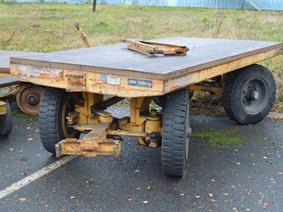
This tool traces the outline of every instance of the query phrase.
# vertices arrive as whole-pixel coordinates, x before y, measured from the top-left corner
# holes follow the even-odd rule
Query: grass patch
[[[44,52],[76,48],[82,47],[82,42],[74,26],[75,21],[80,21],[81,25],[88,36],[91,44],[95,46],[119,42],[124,39],[131,38],[151,39],[152,38],[176,36],[201,37],[262,40],[283,42],[283,12],[277,11],[253,11],[243,10],[213,9],[166,7],[121,6],[99,5],[96,13],[91,12],[91,4],[70,5],[72,4],[10,4],[0,3],[0,49]],[[262,63],[273,71],[277,85],[277,102],[273,110],[283,112],[283,56],[280,56]]]
[[[237,147],[238,146],[243,143],[243,139],[240,131],[236,130],[227,130],[225,131],[213,131],[197,132],[193,132],[192,135],[193,138],[203,139],[207,140],[213,149],[218,150],[225,148]]]
[[[24,113],[17,109],[15,109],[11,111],[12,116],[16,116],[24,118],[27,118],[32,117]]]

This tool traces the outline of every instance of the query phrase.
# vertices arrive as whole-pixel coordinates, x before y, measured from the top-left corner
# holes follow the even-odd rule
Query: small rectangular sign
[[[135,86],[143,87],[152,88],[152,81],[150,80],[145,80],[130,78],[128,78],[128,85]]]
[[[114,76],[110,75],[107,75],[106,80],[107,84],[114,85],[120,85],[121,83],[121,78],[119,77]]]

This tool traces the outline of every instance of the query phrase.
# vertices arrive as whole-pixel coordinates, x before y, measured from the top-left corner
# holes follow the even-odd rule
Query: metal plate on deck
[[[152,57],[148,56],[128,50],[126,43],[97,47],[71,50],[48,53],[41,55],[21,56],[12,59],[12,63],[18,64],[35,65],[50,67],[89,71],[100,72],[107,72],[111,74],[122,74],[127,75],[144,74],[159,78],[166,78],[180,76],[185,71],[186,73],[200,70],[209,67],[230,61],[273,49],[283,50],[283,43],[260,41],[237,40],[219,39],[193,38],[175,37],[177,38],[169,38],[154,40],[159,42],[186,46],[190,49],[190,53],[185,56],[166,56]]]

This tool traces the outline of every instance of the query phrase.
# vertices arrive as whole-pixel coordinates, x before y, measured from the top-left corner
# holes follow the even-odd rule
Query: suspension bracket
[[[101,124],[94,125],[92,130],[81,140],[76,139],[72,138],[67,138],[59,142],[55,147],[56,153],[56,157],[61,157],[64,155],[80,155],[88,157],[94,157],[98,155],[113,155],[117,157],[120,155],[121,147],[121,140],[107,139],[106,136],[106,131],[110,124],[111,123],[99,123]]]

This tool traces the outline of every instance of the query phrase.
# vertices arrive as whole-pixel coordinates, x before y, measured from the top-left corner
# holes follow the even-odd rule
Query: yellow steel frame
[[[120,140],[110,139],[107,137],[112,136],[130,136],[139,138],[139,143],[145,145],[152,147],[156,147],[157,145],[156,141],[151,141],[150,136],[151,133],[155,133],[161,135],[162,130],[161,125],[161,120],[157,113],[153,110],[148,116],[151,99],[152,98],[148,97],[130,98],[130,117],[119,119],[113,119],[112,115],[104,111],[99,112],[93,115],[90,108],[95,104],[103,101],[103,95],[87,93],[83,93],[83,100],[84,104],[80,105],[76,105],[76,113],[79,118],[69,118],[77,121],[75,129],[84,132],[89,132],[82,140],[72,139],[64,139],[56,145],[56,152],[57,156],[68,155],[82,155],[92,157],[99,155],[113,155],[118,156],[120,152],[121,146]]]
[[[201,91],[208,92],[216,94],[219,93],[223,93],[223,87],[217,86],[211,86],[199,85],[195,84],[197,85],[191,85],[187,87],[189,90],[194,91]]]
[[[4,101],[0,101],[0,115],[5,115],[7,113],[6,108],[6,103]]]
[[[9,85],[11,86],[1,87],[0,90],[0,98],[1,98],[5,97],[10,96],[17,93],[19,90],[19,86],[17,85]]]
[[[83,98],[84,102],[83,106],[76,105],[76,111],[79,115],[79,120],[77,123],[77,125],[83,127],[83,126],[94,125],[99,123],[99,121],[96,116],[91,113],[91,106],[99,102],[103,101],[103,95],[97,94],[87,93],[83,93]]]

